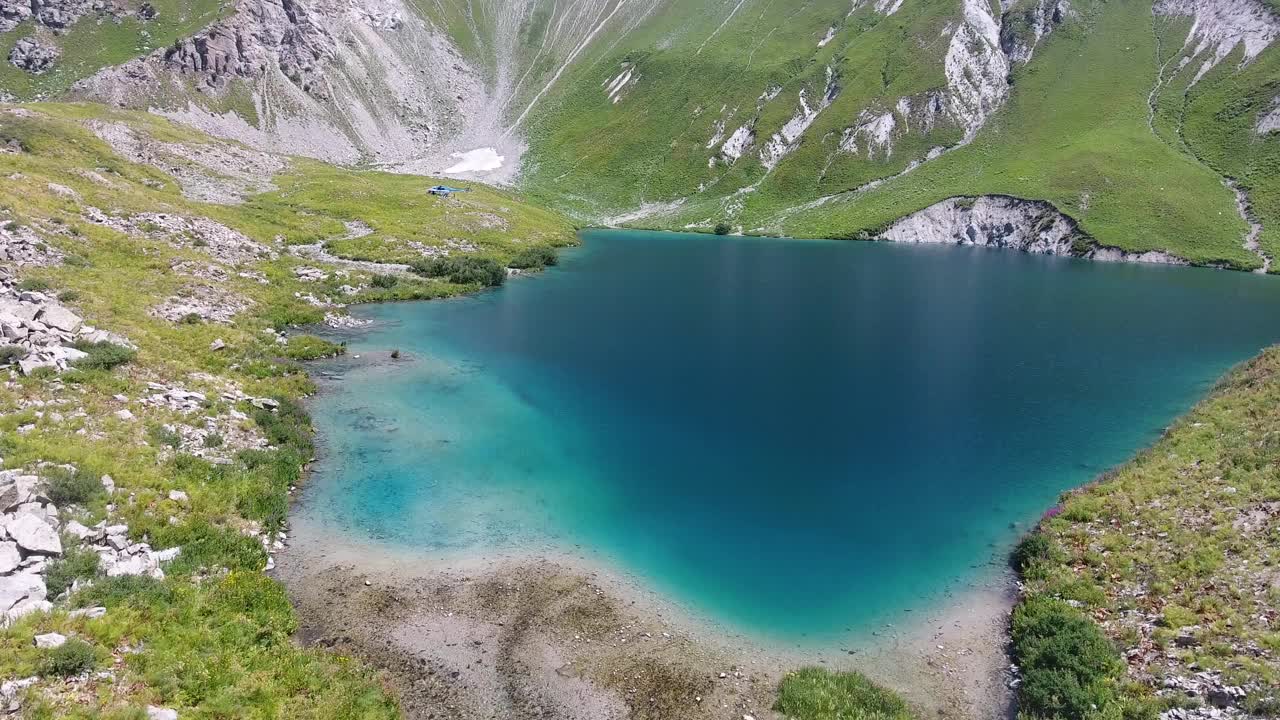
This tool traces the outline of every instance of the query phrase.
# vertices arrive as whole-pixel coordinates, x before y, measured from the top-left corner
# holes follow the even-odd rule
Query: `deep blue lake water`
[[[360,313],[381,322],[351,343],[356,360],[312,407],[325,449],[302,513],[339,531],[436,553],[583,547],[599,554],[695,610],[757,635],[818,642],[896,618],[1000,561],[1014,541],[1062,492],[1123,461],[1204,394],[1224,371],[1280,338],[1280,279],[1199,269],[1104,264],[980,249],[598,231],[550,271],[468,299],[374,307]],[[394,348],[406,355],[400,362],[368,362]]]

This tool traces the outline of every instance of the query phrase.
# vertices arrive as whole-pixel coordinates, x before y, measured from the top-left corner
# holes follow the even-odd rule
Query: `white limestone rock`
[[[47,590],[42,578],[37,573],[27,572],[19,572],[6,576],[0,576],[0,612],[6,612],[25,600],[44,600],[47,595]]]
[[[6,520],[5,525],[6,531],[17,543],[19,547],[28,552],[45,555],[62,555],[62,546],[58,533],[42,519],[32,514],[21,514]]]
[[[13,541],[0,542],[0,574],[7,574],[18,568],[22,560],[17,543]]]
[[[51,649],[59,647],[66,643],[67,639],[64,635],[52,632],[34,636],[35,647],[43,649]]]

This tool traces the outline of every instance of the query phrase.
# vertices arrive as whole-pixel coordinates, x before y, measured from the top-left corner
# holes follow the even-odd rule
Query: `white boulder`
[[[62,551],[62,546],[57,532],[42,519],[32,514],[20,514],[5,522],[5,527],[8,533],[17,543],[21,548],[29,552],[47,555],[60,555]]]
[[[38,574],[30,572],[21,572],[7,576],[0,576],[0,612],[5,612],[27,599],[43,600],[47,595],[47,591],[42,579]]]
[[[22,559],[17,546],[16,542],[10,541],[0,542],[0,574],[6,574],[18,568]]]
[[[35,647],[43,649],[51,649],[59,647],[66,643],[67,639],[64,635],[54,632],[37,635],[34,637]]]
[[[83,324],[82,318],[61,305],[51,304],[45,306],[39,317],[40,322],[68,333],[76,333]]]

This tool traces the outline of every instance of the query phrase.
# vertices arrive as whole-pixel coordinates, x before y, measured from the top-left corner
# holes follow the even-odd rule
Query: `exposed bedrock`
[[[1051,203],[997,195],[975,197],[958,197],[948,199],[898,220],[873,237],[884,241],[929,244],[949,244],[1005,248],[1040,254],[1073,256],[1105,261],[1142,262],[1168,264],[1187,264],[1184,260],[1163,252],[1155,251],[1136,253],[1099,245],[1071,218],[1060,212]]]
[[[56,62],[59,57],[60,53],[56,46],[48,45],[36,40],[24,38],[15,43],[8,57],[10,63],[15,67],[33,74],[40,74],[51,68]]]

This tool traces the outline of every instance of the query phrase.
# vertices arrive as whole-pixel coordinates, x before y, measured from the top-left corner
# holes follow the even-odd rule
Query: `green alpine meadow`
[[[29,719],[874,720],[1259,720],[1280,717],[1280,154],[1280,1],[1261,0],[0,0],[0,716]]]

